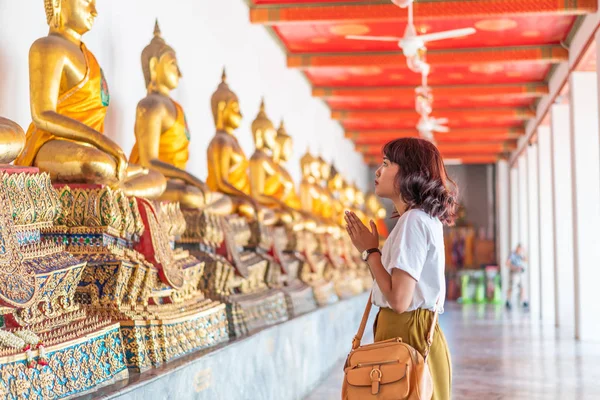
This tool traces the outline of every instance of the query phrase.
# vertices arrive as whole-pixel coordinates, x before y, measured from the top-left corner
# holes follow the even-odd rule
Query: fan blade
[[[402,38],[387,36],[368,36],[352,35],[348,35],[344,37],[347,39],[356,40],[379,41],[394,42],[399,42]]]
[[[476,30],[473,28],[464,28],[460,29],[438,32],[427,34],[416,36],[424,42],[427,42],[439,40],[448,39],[466,36],[476,33]]]

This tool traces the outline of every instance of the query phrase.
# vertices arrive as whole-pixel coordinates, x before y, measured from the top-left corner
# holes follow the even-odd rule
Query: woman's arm
[[[410,305],[413,297],[414,291],[417,281],[406,272],[396,268],[392,272],[392,276],[387,272],[382,263],[380,253],[376,252],[370,255],[367,262],[376,281],[384,296],[390,305],[392,309],[398,313],[402,313],[406,311]]]
[[[409,273],[399,268],[393,268],[391,276],[387,271],[381,262],[381,253],[375,252],[368,257],[367,262],[376,281],[384,296],[394,311],[401,313],[407,310],[412,300],[417,280]],[[373,220],[370,221],[371,231],[366,227],[354,213],[350,211],[346,211],[345,219],[347,223],[347,230],[354,245],[360,252],[372,248],[378,247],[379,241],[379,236],[376,225]],[[405,262],[416,262],[414,258],[409,258]],[[415,273],[417,268],[412,268]],[[406,267],[414,265],[410,264]]]

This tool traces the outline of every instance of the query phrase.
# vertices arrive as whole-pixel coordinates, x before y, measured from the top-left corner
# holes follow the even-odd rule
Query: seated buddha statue
[[[344,179],[342,174],[337,170],[332,163],[330,170],[329,175],[327,182],[327,186],[333,198],[332,205],[333,214],[334,222],[339,226],[345,226],[344,211],[344,206],[341,200],[341,192],[344,187]]]
[[[8,164],[13,161],[14,161],[21,151],[25,142],[25,135],[22,128],[16,123],[6,118],[0,117],[0,164]]]
[[[175,51],[162,39],[157,20],[154,29],[154,36],[150,43],[142,52],[142,68],[148,95],[138,103],[136,114],[135,133],[136,141],[132,150],[129,161],[162,174],[168,179],[165,192],[160,196],[160,200],[179,203],[183,209],[208,210],[215,214],[224,215],[232,212],[231,200],[220,193],[211,192],[205,183],[185,170],[189,156],[190,135],[183,108],[170,97],[170,92],[177,87],[181,76]]]
[[[319,155],[318,160],[321,180],[320,185],[322,201],[323,204],[322,211],[323,216],[329,224],[338,226],[334,221],[336,221],[338,216],[336,208],[334,204],[334,199],[333,192],[329,189],[328,183],[330,178],[331,170],[331,165],[325,160]]]
[[[260,104],[259,112],[251,127],[255,144],[255,151],[251,157],[249,162],[250,168],[250,194],[260,204],[274,210],[276,222],[286,225],[291,225],[300,218],[298,213],[284,202],[278,195],[283,189],[283,180],[280,174],[280,170],[273,156],[274,151],[277,146],[276,138],[277,132],[273,124],[266,114],[264,100]]]
[[[307,151],[300,160],[302,176],[302,180],[300,186],[300,198],[303,211],[311,214],[317,217],[321,217],[322,213],[322,200],[320,193],[317,177],[319,170],[319,163],[307,148]]]
[[[295,184],[288,170],[282,165],[290,159],[292,152],[292,148],[293,144],[292,137],[288,135],[282,119],[277,132],[276,141],[276,145],[273,153],[273,157],[278,174],[281,180],[281,185],[280,189],[275,195],[288,206],[297,211],[302,211],[302,205],[296,189]]]
[[[167,180],[159,173],[137,165],[129,165],[123,150],[103,133],[105,117],[110,98],[106,81],[97,60],[80,39],[90,30],[97,15],[96,1],[66,0],[44,0],[47,20],[50,27],[48,35],[35,41],[30,49],[29,57],[30,89],[32,121],[27,132],[25,146],[15,163],[24,166],[34,166],[49,174],[54,183],[79,183],[102,184],[121,189],[128,195],[151,198],[156,198],[164,192]]]
[[[223,72],[221,82],[211,99],[211,107],[216,128],[216,132],[209,145],[207,151],[208,176],[207,183],[210,190],[223,193],[231,198],[233,205],[233,211],[245,217],[250,221],[259,220],[265,223],[273,223],[274,216],[272,212],[258,203],[250,194],[249,162],[235,135],[235,131],[240,125],[242,116],[237,95],[230,89],[226,81],[225,69]]]

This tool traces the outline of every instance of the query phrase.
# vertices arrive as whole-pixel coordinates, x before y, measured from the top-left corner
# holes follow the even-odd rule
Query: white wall
[[[111,100],[105,133],[118,142],[128,155],[134,143],[133,129],[136,103],[146,95],[140,61],[141,51],[152,38],[154,19],[158,17],[164,39],[177,51],[183,78],[173,96],[185,109],[192,137],[191,154],[188,170],[202,178],[206,177],[206,148],[215,131],[210,110],[210,98],[220,81],[222,67],[226,65],[230,86],[239,97],[244,120],[237,137],[249,157],[254,149],[249,126],[257,113],[261,95],[265,95],[268,114],[277,126],[281,117],[285,118],[288,133],[294,138],[295,152],[288,165],[291,175],[298,180],[300,176],[299,159],[309,145],[313,153],[320,151],[326,160],[335,162],[336,167],[363,189],[367,189],[367,168],[349,140],[343,138],[343,131],[337,122],[331,121],[329,110],[323,102],[311,96],[311,89],[301,72],[287,69],[285,55],[263,26],[250,25],[247,7],[243,0],[178,0],[174,2],[155,0],[101,0],[97,5],[99,14],[94,27],[84,38],[86,45],[95,55],[103,69],[110,88]],[[0,115],[15,120],[25,128],[30,123],[28,81],[28,50],[34,40],[48,33],[42,0],[0,0]]]

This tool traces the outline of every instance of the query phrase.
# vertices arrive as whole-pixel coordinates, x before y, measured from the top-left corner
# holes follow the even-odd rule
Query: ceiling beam
[[[497,98],[501,97],[506,98],[539,98],[549,93],[548,86],[544,83],[529,83],[525,84],[485,85],[468,85],[436,86],[431,87],[435,98],[454,98],[458,97],[477,98]],[[412,86],[393,86],[391,87],[376,87],[362,88],[340,87],[314,87],[312,91],[313,96],[325,99],[338,98],[355,98],[358,100],[368,97],[413,97],[416,89]]]
[[[524,15],[540,15],[548,14],[579,15],[596,12],[598,5],[596,0],[491,0],[424,0],[414,3],[414,15],[416,20],[421,21],[440,19],[488,18],[493,15],[506,17]],[[250,19],[252,23],[268,25],[280,25],[290,23],[328,23],[335,22],[346,23],[362,21],[366,22],[391,21],[402,23],[407,21],[407,11],[394,5],[388,0],[375,0],[353,3],[342,3],[338,4],[326,3],[304,4],[250,5]]]
[[[434,67],[443,65],[447,66],[506,63],[523,62],[537,62],[547,64],[555,64],[568,60],[568,50],[559,45],[543,45],[537,46],[489,47],[489,48],[429,50],[427,54],[427,63]],[[381,67],[390,66],[408,68],[406,64],[406,58],[400,50],[396,52],[331,53],[318,53],[288,54],[287,59],[287,67],[301,69],[331,67],[345,67],[374,66]]]
[[[462,155],[443,157],[446,162],[450,162],[452,164],[493,164],[501,159],[505,159],[507,157],[503,154],[498,155]],[[366,164],[373,166],[379,165],[382,161],[380,156],[371,156],[367,155],[363,157]]]
[[[503,143],[494,143],[476,142],[441,144],[435,145],[443,156],[478,155],[486,155],[503,153],[515,150],[516,148],[516,141],[510,141]],[[362,145],[357,147],[357,151],[358,151],[366,155],[381,155],[382,147],[381,145]]]
[[[445,133],[434,133],[435,138],[438,143],[449,142],[488,141],[501,141],[517,139],[526,133],[523,128],[482,128],[480,129],[453,129],[449,132]],[[418,132],[413,128],[408,130],[389,130],[367,131],[349,131],[345,133],[345,137],[353,140],[356,145],[376,144],[383,145],[389,141],[401,138],[419,137]]]
[[[526,120],[535,117],[535,112],[527,108],[478,108],[474,109],[436,109],[434,113],[436,118],[446,118],[451,119],[455,118],[476,119],[480,121],[490,118],[513,118],[517,120]],[[332,119],[340,121],[353,120],[393,120],[411,118],[418,118],[418,114],[413,110],[407,109],[405,110],[401,109],[399,110],[365,110],[367,111],[353,110],[341,111],[335,110],[331,112]]]

